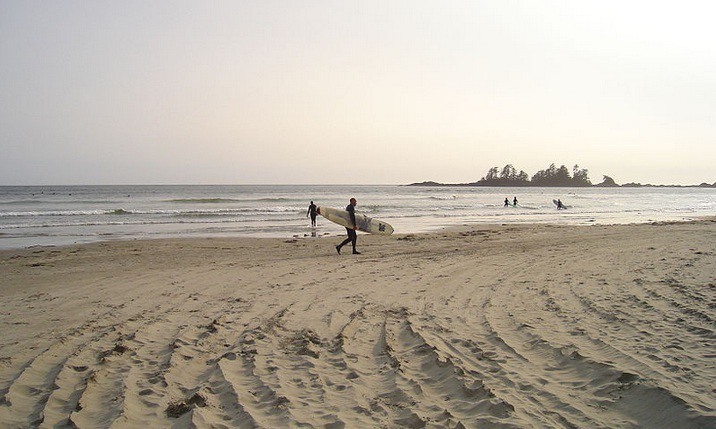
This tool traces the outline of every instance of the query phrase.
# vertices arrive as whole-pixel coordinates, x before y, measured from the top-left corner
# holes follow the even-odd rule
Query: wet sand
[[[360,255],[337,255],[334,247],[343,237],[292,239],[192,239],[113,242],[0,252],[0,427],[254,428],[304,427],[331,428],[484,428],[488,427],[629,428],[716,428],[716,220],[694,222],[611,226],[502,225],[473,227],[428,234],[359,237]]]

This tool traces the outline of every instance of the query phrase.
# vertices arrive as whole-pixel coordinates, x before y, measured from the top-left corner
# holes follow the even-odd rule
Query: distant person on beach
[[[351,228],[346,227],[348,238],[335,247],[339,255],[341,254],[341,248],[348,243],[352,243],[352,254],[361,254],[356,250],[357,238],[357,232],[356,234],[357,226],[355,216],[355,207],[357,204],[357,200],[351,197],[349,205],[346,207],[346,211],[348,211],[353,227]]]
[[[561,201],[561,199],[558,199],[557,202],[557,207],[558,211],[559,209],[563,209],[565,208]]]
[[[513,205],[516,206],[518,205],[518,201],[516,195],[513,200]]]
[[[317,207],[314,203],[315,202],[311,201],[307,212],[307,218],[310,214],[311,221],[311,225],[312,227],[316,227]]]
[[[508,198],[505,198],[504,202],[504,206],[507,207],[510,205]]]

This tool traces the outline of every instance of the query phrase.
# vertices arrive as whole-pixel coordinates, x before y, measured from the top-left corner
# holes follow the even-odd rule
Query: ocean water
[[[311,199],[319,206],[344,208],[352,196],[358,200],[357,211],[387,221],[393,225],[397,233],[415,233],[436,230],[447,226],[500,223],[609,224],[692,219],[716,214],[716,188],[523,188],[368,186],[311,185],[213,186],[190,185],[186,186],[78,186],[0,187],[0,249],[58,245],[107,240],[162,237],[215,236],[292,237],[342,234],[346,230],[318,216],[318,228],[312,230],[306,212]],[[552,201],[558,198],[569,207],[558,211]],[[518,206],[505,207],[503,202],[518,197]]]

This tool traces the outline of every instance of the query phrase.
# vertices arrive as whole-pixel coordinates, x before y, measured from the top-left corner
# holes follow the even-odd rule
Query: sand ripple
[[[0,427],[81,428],[283,428],[294,427],[349,428],[716,428],[716,249],[713,222],[683,224],[580,228],[529,227],[497,228],[391,239],[360,236],[364,254],[359,257],[334,255],[330,238],[286,243],[276,240],[210,240],[115,243],[62,249],[3,253],[0,268],[7,273],[0,310]]]

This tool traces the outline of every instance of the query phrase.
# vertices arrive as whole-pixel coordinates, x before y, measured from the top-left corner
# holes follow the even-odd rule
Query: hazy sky
[[[76,1],[0,1],[0,184],[291,184],[400,184],[418,181],[467,182],[482,178],[490,167],[511,164],[531,175],[553,163],[587,168],[593,183],[610,174],[619,184],[631,181],[688,184],[716,181],[716,1],[417,1]]]

